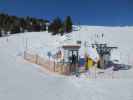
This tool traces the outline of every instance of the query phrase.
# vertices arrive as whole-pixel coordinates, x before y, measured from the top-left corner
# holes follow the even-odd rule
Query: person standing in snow
[[[73,53],[71,60],[71,71],[75,71],[74,70],[76,66],[76,57]]]

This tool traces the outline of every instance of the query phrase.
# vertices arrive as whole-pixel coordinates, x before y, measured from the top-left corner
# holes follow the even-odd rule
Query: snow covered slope
[[[63,37],[57,36],[52,36],[46,32],[31,32],[33,33],[18,34],[8,37],[0,38],[0,100],[133,100],[133,86],[132,88],[133,80],[133,70],[125,71],[118,72],[120,79],[94,79],[82,78],[68,77],[56,75],[50,75],[43,72],[39,66],[24,61],[22,57],[23,51],[27,48],[39,53],[43,56],[46,56],[47,51],[51,50],[53,51],[57,49],[63,43],[66,38],[64,35]],[[122,62],[127,63],[127,58],[131,60],[130,64],[132,64],[132,56],[133,44],[132,46],[133,41],[132,37],[133,31],[133,27],[98,27],[82,26],[81,31],[74,31],[73,34],[70,34],[72,39],[67,42],[73,42],[76,40],[89,41],[90,43],[94,40],[96,33],[105,33],[104,40],[98,40],[101,41],[106,41],[112,45],[113,44],[120,48]],[[115,52],[118,56],[117,52]],[[129,55],[129,57],[126,56]],[[27,47],[26,45],[27,42]]]

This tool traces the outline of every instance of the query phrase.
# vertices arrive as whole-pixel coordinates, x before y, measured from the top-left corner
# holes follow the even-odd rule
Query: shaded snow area
[[[77,40],[81,40],[82,42],[87,41],[89,45],[94,41],[96,41],[95,34],[100,34],[104,33],[104,39],[97,38],[99,42],[107,42],[109,45],[118,46],[118,50],[114,50],[112,55],[112,59],[119,59],[122,63],[127,64],[133,65],[133,52],[132,54],[133,46],[133,40],[132,36],[133,32],[133,27],[99,27],[81,26],[81,29],[79,31],[75,31],[68,35],[64,36],[51,36],[50,33],[44,32],[34,32],[22,34],[18,34],[7,37],[0,38],[0,100],[133,100],[133,67],[129,70],[121,70],[114,73],[114,79],[108,78],[93,78],[82,76],[78,78],[74,76],[66,77],[68,76],[53,75],[47,74],[41,70],[40,66],[35,65],[28,62],[24,60],[22,56],[25,49],[26,49],[34,53],[35,52],[44,57],[47,57],[47,52],[51,50],[53,54],[62,44],[69,43],[73,43]],[[100,73],[99,76],[106,77],[105,75],[110,74],[109,68],[103,73],[107,74]]]

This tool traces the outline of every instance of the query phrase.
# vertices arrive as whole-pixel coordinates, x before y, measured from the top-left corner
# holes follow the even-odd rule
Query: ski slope
[[[59,36],[51,36],[50,33],[44,32],[30,32],[32,33],[18,34],[7,37],[0,38],[0,100],[133,100],[133,69],[125,71],[120,71],[115,73],[116,78],[113,79],[103,78],[94,79],[84,78],[69,77],[56,75],[51,75],[46,73],[38,66],[30,63],[24,60],[22,56],[25,49],[32,50],[30,51],[39,53],[42,57],[47,57],[47,51],[51,51],[55,52],[60,45],[67,39],[66,36],[61,37]],[[118,51],[113,51],[112,59],[117,58],[123,63],[128,64],[133,64],[133,60],[132,56],[133,44],[132,46],[133,41],[132,37],[133,31],[133,27],[111,27],[91,26],[81,26],[81,29],[79,31],[75,31],[70,35],[70,39],[69,43],[73,43],[77,40],[86,41],[86,39],[90,45],[95,40],[95,33],[100,33],[98,34],[104,33],[104,39],[99,39],[98,42],[106,42],[110,44],[110,45],[114,45],[119,47]]]

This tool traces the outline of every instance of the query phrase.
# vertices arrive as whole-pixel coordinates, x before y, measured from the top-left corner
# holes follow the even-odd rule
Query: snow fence
[[[42,57],[35,53],[27,51],[24,51],[24,59],[30,62],[41,66],[51,72],[52,72],[65,75],[69,75],[70,74],[70,70],[69,65],[63,64],[56,62],[53,60],[46,59],[43,57]]]

